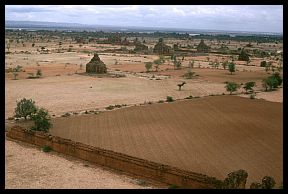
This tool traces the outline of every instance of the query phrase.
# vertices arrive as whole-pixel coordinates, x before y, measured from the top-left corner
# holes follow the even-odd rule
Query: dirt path
[[[5,141],[5,189],[48,189],[52,188],[65,189],[71,188],[76,189],[137,189],[156,188],[146,184],[144,187],[145,182],[142,180],[133,179],[110,170],[109,171],[93,164],[67,156],[64,156],[54,152],[46,153],[42,152],[40,148],[21,142],[10,141],[8,137]]]

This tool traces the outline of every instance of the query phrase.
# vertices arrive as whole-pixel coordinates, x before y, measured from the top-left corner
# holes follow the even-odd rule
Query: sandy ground
[[[224,96],[215,96],[175,102],[125,108],[118,110],[92,115],[74,116],[66,118],[55,118],[50,132],[54,135],[102,148],[161,163],[223,179],[231,172],[240,169],[245,169],[249,175],[247,184],[248,188],[253,181],[259,181],[266,175],[273,176],[278,184],[283,180],[283,103],[269,102],[262,100],[242,98],[235,96],[226,95]]]
[[[49,110],[51,114],[60,115],[70,111],[82,111],[105,107],[116,104],[137,104],[152,101],[156,102],[160,100],[166,100],[166,96],[171,96],[175,99],[184,98],[191,95],[194,96],[199,96],[213,94],[221,94],[225,92],[224,83],[214,83],[196,79],[186,80],[187,84],[183,87],[182,91],[178,91],[177,83],[178,84],[185,80],[173,79],[151,80],[147,78],[141,78],[134,76],[129,76],[122,78],[98,78],[80,75],[79,75],[49,77],[40,79],[6,80],[5,87],[5,118],[12,116],[16,105],[16,101],[24,98],[32,98],[38,106],[43,107]]]
[[[146,182],[146,186],[142,185],[145,184],[144,180],[133,179],[125,175],[114,172],[84,161],[67,156],[61,155],[55,152],[46,153],[40,150],[40,148],[22,142],[6,139],[5,142],[5,188],[8,189],[81,189],[139,189],[156,188],[155,186],[151,186]]]

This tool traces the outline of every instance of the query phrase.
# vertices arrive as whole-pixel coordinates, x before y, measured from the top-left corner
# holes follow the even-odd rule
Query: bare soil
[[[259,182],[266,175],[274,177],[278,185],[283,179],[283,104],[261,100],[243,98],[235,96],[213,96],[170,103],[156,104],[138,107],[131,107],[95,115],[87,115],[54,119],[54,126],[51,130],[51,134],[102,148],[161,163],[223,179],[231,172],[242,168],[249,173],[247,185],[249,187],[251,182],[255,181]]]
[[[5,188],[8,189],[139,189],[158,188],[148,183],[147,181],[139,179],[133,179],[123,174],[100,167],[88,162],[53,152],[46,153],[40,150],[40,148],[18,141],[12,141],[8,139],[5,140]]]

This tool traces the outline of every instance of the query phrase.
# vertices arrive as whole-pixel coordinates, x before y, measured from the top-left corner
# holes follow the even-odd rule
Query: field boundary
[[[92,146],[55,136],[46,133],[27,130],[22,127],[15,125],[7,132],[7,137],[22,141],[42,147],[47,146],[51,147],[53,151],[65,154],[107,167],[114,169],[119,170],[145,178],[146,178],[172,185],[176,185],[185,188],[209,189],[217,188],[218,182],[220,181],[213,177],[184,170],[174,167],[134,157],[124,154]]]

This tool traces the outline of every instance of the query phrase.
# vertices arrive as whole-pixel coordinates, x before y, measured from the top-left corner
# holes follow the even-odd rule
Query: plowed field
[[[127,154],[133,156],[161,163],[223,179],[229,172],[240,169],[245,169],[249,173],[247,185],[249,187],[252,181],[261,181],[262,177],[266,175],[273,176],[278,184],[283,180],[283,104],[261,100],[254,100],[233,96],[214,96],[170,103],[156,104],[125,108],[118,110],[105,112],[98,115],[87,115],[64,118],[56,118],[51,133],[54,135],[91,145]]]

